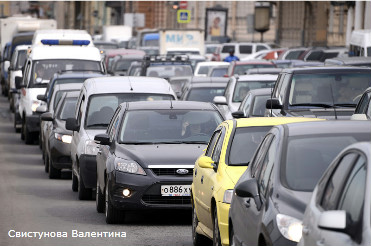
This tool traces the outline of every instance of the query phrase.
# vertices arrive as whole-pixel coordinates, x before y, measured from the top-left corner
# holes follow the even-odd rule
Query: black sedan
[[[192,173],[195,161],[206,147],[211,136],[216,127],[223,121],[223,117],[215,105],[210,103],[175,101],[160,101],[156,102],[138,102],[122,103],[115,112],[106,133],[95,136],[95,140],[100,142],[100,147],[97,157],[97,193],[96,197],[97,211],[105,213],[107,223],[116,223],[122,221],[126,210],[150,209],[191,209],[190,191],[192,180]]]
[[[232,245],[296,245],[302,234],[302,221],[305,209],[310,200],[314,187],[334,158],[346,147],[358,141],[371,141],[371,123],[363,121],[321,121],[319,122],[297,123],[282,125],[273,127],[263,140],[252,159],[248,169],[241,177],[235,187],[230,210],[230,241]]]

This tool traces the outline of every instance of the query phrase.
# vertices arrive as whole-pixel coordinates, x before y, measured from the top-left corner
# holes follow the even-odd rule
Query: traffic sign
[[[179,4],[179,8],[182,9],[187,9],[188,5],[188,2],[186,1],[180,1]]]
[[[177,22],[180,23],[189,23],[191,19],[191,15],[190,10],[187,10],[181,9],[177,11]]]

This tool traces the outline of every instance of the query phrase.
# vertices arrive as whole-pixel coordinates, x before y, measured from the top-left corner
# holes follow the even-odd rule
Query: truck
[[[190,53],[194,53],[194,51],[199,51],[200,55],[204,55],[204,31],[201,29],[159,29],[159,36],[160,54],[166,55],[170,50],[172,54],[178,50],[179,52],[184,54],[188,50],[193,52]]]
[[[109,26],[103,26],[102,35],[102,40],[105,41],[112,41],[120,43],[121,42],[128,42],[129,40],[132,36],[132,27],[124,25],[111,25]]]
[[[362,30],[354,30],[351,35],[350,42],[349,52],[349,56],[356,56],[371,57],[371,29],[364,29]]]

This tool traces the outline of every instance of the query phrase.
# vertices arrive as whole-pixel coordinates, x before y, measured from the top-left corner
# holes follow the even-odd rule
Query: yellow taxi
[[[229,245],[229,239],[228,216],[233,190],[236,183],[247,168],[250,160],[261,141],[272,126],[276,125],[297,122],[315,121],[323,119],[295,117],[261,117],[257,118],[234,119],[222,122],[215,130],[204,153],[197,160],[194,167],[192,189],[192,234],[194,246],[203,245],[208,238],[213,239],[213,245]]]

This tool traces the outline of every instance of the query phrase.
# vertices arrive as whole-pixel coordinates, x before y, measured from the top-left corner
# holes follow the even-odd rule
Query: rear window
[[[216,96],[220,96],[224,95],[225,87],[220,87],[222,88],[195,88],[191,89],[186,100],[189,101],[196,101],[209,102],[213,102],[214,97]]]
[[[250,45],[241,45],[240,44],[239,49],[240,54],[251,54],[252,52],[252,46]]]
[[[242,102],[249,91],[253,89],[268,88],[274,88],[274,85],[276,81],[238,81],[238,82],[236,85],[233,96],[232,102]]]
[[[210,77],[222,77],[227,74],[228,68],[216,68],[218,69],[214,69],[211,74]]]

